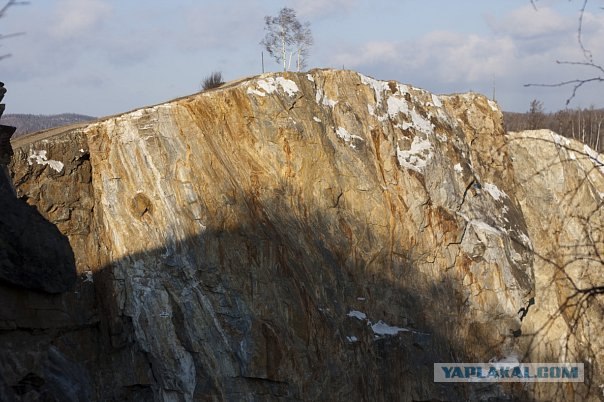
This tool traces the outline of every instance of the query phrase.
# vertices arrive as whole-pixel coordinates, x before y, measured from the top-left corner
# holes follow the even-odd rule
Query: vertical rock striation
[[[601,336],[604,307],[602,296],[604,292],[604,155],[598,154],[582,143],[562,137],[549,130],[510,133],[508,142],[513,158],[517,195],[533,247],[536,290],[534,307],[529,310],[522,326],[525,353],[530,360],[584,362],[586,372],[585,386],[571,392],[561,384],[557,387],[550,384],[535,388],[535,397],[544,400],[555,398],[559,400],[601,400],[604,376],[604,344]]]
[[[597,395],[586,385],[559,390],[491,384],[434,384],[433,362],[564,358],[547,354],[561,334],[572,334],[564,313],[557,320],[561,332],[536,334],[536,329],[561,299],[542,299],[549,273],[537,272],[547,235],[539,230],[538,192],[525,186],[531,174],[524,164],[536,159],[523,153],[524,136],[511,147],[497,105],[476,94],[441,96],[395,82],[378,81],[350,71],[314,70],[307,74],[269,74],[228,84],[219,89],[113,117],[65,132],[55,131],[16,141],[11,173],[19,196],[34,205],[70,239],[81,278],[77,290],[56,300],[79,311],[67,322],[43,331],[48,342],[39,350],[68,357],[62,374],[72,380],[79,375],[83,389],[92,400],[424,400],[551,399],[554,391],[589,399]],[[602,183],[597,180],[574,206],[601,202]],[[578,239],[571,230],[546,249],[557,256],[561,242]],[[21,364],[14,381],[26,379],[30,369]],[[63,325],[72,325],[71,336],[52,332]],[[522,319],[518,311],[536,300],[534,308]],[[563,297],[563,283],[552,295]],[[585,253],[600,252],[601,242]],[[531,348],[531,338],[545,348]],[[34,373],[45,382],[44,369]]]

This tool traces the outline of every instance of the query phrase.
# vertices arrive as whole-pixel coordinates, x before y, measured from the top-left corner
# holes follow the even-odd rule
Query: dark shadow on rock
[[[434,283],[416,266],[413,246],[407,245],[404,257],[391,255],[388,247],[374,246],[386,241],[374,230],[368,230],[360,218],[338,208],[307,212],[304,218],[288,211],[280,197],[264,203],[275,208],[266,212],[253,194],[245,197],[251,214],[241,218],[235,227],[208,227],[196,236],[125,256],[98,270],[92,278],[82,274],[74,290],[55,296],[0,286],[0,298],[14,301],[12,307],[0,307],[0,373],[12,373],[0,379],[0,400],[26,400],[19,391],[64,401],[66,388],[93,401],[119,401],[178,400],[271,401],[302,400],[399,401],[530,400],[524,389],[501,384],[433,383],[433,363],[484,361],[489,347],[488,323],[476,328],[473,339],[463,338],[464,302],[460,283],[449,281]],[[367,232],[350,237],[351,228],[365,228]],[[365,318],[354,317],[353,310],[365,313]],[[380,329],[389,328],[395,334],[381,334]]]
[[[16,198],[8,191],[1,191],[0,196],[0,259],[0,279],[11,284],[29,289],[51,293],[57,293],[64,292],[72,288],[76,279],[76,272],[74,255],[68,240],[54,225],[41,216],[35,208]]]
[[[317,210],[311,199],[292,208],[293,190],[284,183],[270,199],[259,199],[259,194],[242,194],[217,207],[228,209],[238,201],[242,206],[234,220],[211,224],[197,235],[184,239],[169,239],[165,243],[127,255],[99,268],[93,276],[81,275],[73,290],[56,295],[0,284],[0,317],[0,400],[186,401],[265,401],[401,401],[530,400],[525,390],[500,384],[440,383],[433,382],[433,363],[484,361],[492,357],[489,323],[482,323],[470,331],[461,282],[446,280],[436,283],[419,266],[415,246],[367,224],[365,216],[344,207],[338,198],[331,208]],[[10,215],[2,214],[0,232],[13,229],[3,242],[10,246],[17,239],[34,241],[32,257],[20,248],[10,253],[37,267],[44,280],[36,281],[36,274],[7,272],[25,288],[62,292],[73,278],[67,266],[57,270],[57,261],[72,262],[71,248],[61,249],[64,239],[50,223],[41,223],[35,239],[15,230]],[[133,206],[138,219],[146,219],[157,238],[164,235],[153,221],[155,211],[148,197],[139,196]],[[6,200],[6,205],[24,215],[17,220],[32,219],[33,208]],[[89,235],[100,243],[111,234],[102,232]],[[54,253],[39,262],[39,253]],[[99,243],[98,251],[111,245]]]
[[[97,398],[141,400],[152,391],[156,400],[162,400],[168,391],[177,400],[184,400],[188,387],[174,370],[179,364],[170,361],[182,350],[191,357],[195,370],[193,400],[294,400],[411,401],[431,400],[454,401],[483,399],[493,401],[530,400],[523,389],[501,384],[433,383],[433,364],[437,362],[467,362],[485,358],[487,328],[477,328],[475,339],[459,339],[463,316],[460,283],[428,283],[411,259],[394,261],[386,251],[369,261],[361,256],[350,260],[354,246],[346,236],[335,236],[329,226],[338,220],[336,212],[314,212],[303,221],[292,215],[258,216],[254,225],[243,224],[228,230],[208,228],[197,236],[127,256],[109,265],[95,275],[95,284],[101,305],[102,358],[98,361],[115,377],[104,381],[114,385],[111,389],[97,389]],[[380,324],[399,331],[390,335],[380,333]],[[366,318],[360,319],[350,315],[351,311],[362,311]],[[391,281],[389,271],[399,272],[398,280]],[[119,355],[124,353],[137,357],[124,361]],[[359,223],[348,216],[348,225],[354,226]],[[366,241],[380,241],[369,233]]]
[[[4,165],[0,165],[0,279],[11,284],[29,289],[51,293],[58,293],[66,291],[72,288],[76,279],[76,271],[74,255],[68,240],[55,226],[44,218],[36,209],[16,197]],[[2,134],[7,126],[0,126],[0,138]]]
[[[55,226],[44,218],[35,208],[16,198],[15,192],[7,171],[7,166],[10,162],[13,152],[10,140],[16,129],[15,127],[0,125],[0,280],[24,288],[51,293],[57,293],[64,292],[72,288],[76,279],[76,271],[74,255],[68,240]],[[0,102],[6,93],[4,84],[0,81]],[[0,117],[4,111],[4,104],[0,104]]]

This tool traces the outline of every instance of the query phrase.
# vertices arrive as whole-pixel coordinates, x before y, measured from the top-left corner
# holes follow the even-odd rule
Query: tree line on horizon
[[[604,108],[597,108],[593,107],[587,108],[564,109],[556,112],[550,113],[544,112],[543,103],[534,99],[531,103],[528,111],[523,113],[509,112],[503,112],[504,118],[504,126],[507,131],[518,131],[544,129],[548,129],[557,133],[565,137],[577,140],[587,145],[594,150],[598,152],[604,152]]]

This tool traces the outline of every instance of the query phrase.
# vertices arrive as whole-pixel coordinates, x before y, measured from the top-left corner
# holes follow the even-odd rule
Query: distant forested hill
[[[13,138],[22,135],[61,126],[90,121],[96,119],[96,117],[69,113],[54,115],[11,114],[7,114],[3,115],[0,124],[12,126],[17,128],[16,132]]]
[[[524,113],[520,113],[504,112],[504,124],[507,131],[518,131],[540,129],[549,129],[558,133],[566,137],[576,139],[586,144],[596,151],[604,152],[604,109],[587,108],[569,109],[562,110],[554,113],[545,113],[540,102],[533,101],[528,112]]]

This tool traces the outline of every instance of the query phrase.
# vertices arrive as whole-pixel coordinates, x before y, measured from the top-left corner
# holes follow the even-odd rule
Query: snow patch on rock
[[[499,111],[499,107],[497,103],[495,101],[489,100],[488,99],[488,104],[490,107],[492,111],[497,112]]]
[[[570,139],[567,138],[553,132],[550,132],[551,135],[555,144],[561,146],[567,147],[570,146],[571,142]]]
[[[604,158],[601,153],[600,155],[595,151],[585,144],[583,147],[583,150],[598,169],[604,174]]]
[[[349,317],[356,318],[359,320],[363,320],[367,319],[367,317],[365,313],[356,310],[352,310],[346,315]]]
[[[262,96],[263,98],[265,95],[265,93],[257,90],[250,87],[250,88],[247,89],[247,94],[250,95]]]
[[[501,190],[495,185],[491,183],[484,183],[482,186],[484,190],[485,190],[490,194],[492,198],[496,200],[500,200],[503,197],[509,198],[507,194]]]
[[[381,81],[359,74],[360,79],[363,84],[372,88],[374,91],[376,101],[376,105],[380,104],[382,100],[382,95],[385,91],[389,89],[388,83],[384,81]],[[373,114],[374,110],[369,104],[368,106],[370,109],[370,113]]]
[[[434,126],[432,122],[428,119],[422,116],[415,110],[411,110],[410,115],[412,119],[413,124],[417,130],[426,134],[434,134]]]
[[[37,151],[32,149],[29,156],[27,160],[29,165],[33,165],[34,162],[40,165],[47,165],[59,173],[63,170],[64,166],[62,162],[54,160],[49,160],[47,156],[47,150],[41,150]]]
[[[432,95],[432,101],[435,107],[440,108],[444,107],[443,106],[440,100],[437,95],[433,94]]]
[[[277,91],[279,87],[289,96],[292,96],[299,91],[299,89],[295,82],[282,77],[268,77],[265,79],[261,79],[256,82],[258,88],[263,91],[263,93],[255,89],[248,88],[247,93],[262,96],[265,94],[271,94],[276,91]]]
[[[321,89],[317,89],[316,95],[315,99],[317,104],[323,104],[324,106],[328,106],[332,108],[338,103],[337,101],[330,99],[325,95]]]
[[[433,155],[432,152],[432,144],[427,139],[423,139],[419,136],[415,136],[409,150],[401,150],[397,144],[397,158],[400,166],[422,173],[427,164],[431,159]]]
[[[405,99],[393,96],[391,96],[387,99],[388,111],[388,115],[392,118],[396,117],[400,113],[407,115],[409,112],[409,107],[407,102]]]
[[[356,140],[365,141],[362,137],[355,135],[349,133],[346,129],[342,127],[338,127],[336,130],[336,135],[340,138],[344,140],[351,148],[356,149],[356,147],[353,141]]]
[[[381,320],[371,326],[373,332],[377,335],[382,336],[386,335],[390,336],[394,336],[400,332],[409,332],[409,329],[393,326],[386,324]]]

